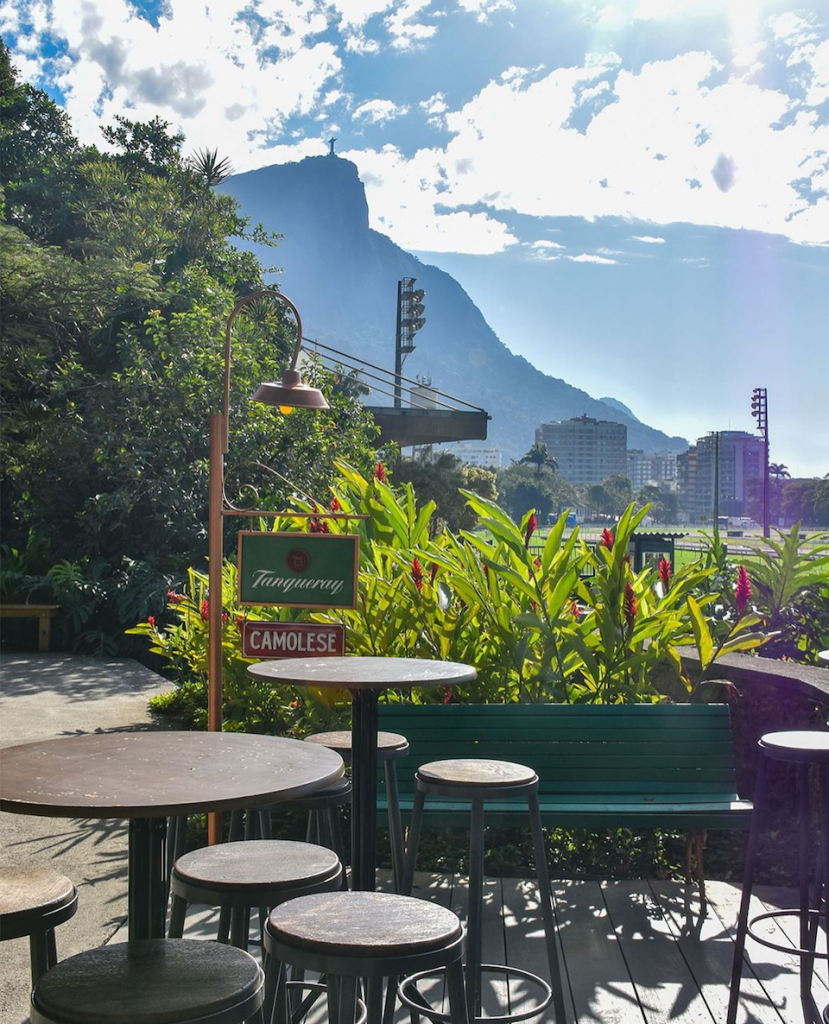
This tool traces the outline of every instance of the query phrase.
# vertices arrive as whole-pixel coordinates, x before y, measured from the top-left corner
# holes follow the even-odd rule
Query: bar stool
[[[182,938],[188,904],[194,903],[221,907],[224,912],[220,919],[218,940],[245,950],[248,945],[251,910],[258,907],[262,928],[271,909],[288,900],[310,893],[328,892],[342,887],[343,868],[337,856],[329,849],[318,845],[278,840],[258,840],[225,843],[187,853],[175,863],[170,879],[172,895],[169,938]]]
[[[409,754],[409,743],[404,735],[388,732],[378,732],[378,761],[383,762],[388,805],[388,815],[394,884],[396,892],[401,892],[403,869],[405,858],[402,823],[400,811],[396,762]],[[346,763],[350,763],[352,751],[352,732],[343,730],[312,734],[305,737],[305,741],[322,745],[339,753]]]
[[[55,927],[76,915],[78,895],[74,884],[66,877],[48,868],[1,867],[0,872],[0,941],[29,936],[32,988],[47,970],[57,964]]]
[[[542,993],[538,1004],[528,1010],[499,1017],[498,1021],[523,1020],[541,1013],[552,1000],[557,1024],[566,1024],[563,988],[556,944],[556,933],[551,890],[538,801],[538,776],[531,768],[511,762],[482,759],[454,759],[423,764],[415,774],[416,788],[409,832],[402,892],[411,893],[426,795],[470,801],[471,808],[469,871],[469,916],[467,933],[466,996],[470,1020],[481,1020],[481,972],[499,973],[520,978],[528,985],[539,989]],[[526,797],[532,835],[551,986],[537,976],[511,966],[482,964],[484,848],[484,811],[486,802],[522,795]]]
[[[264,974],[249,953],[214,942],[162,939],[154,939],[115,944],[80,953],[59,963],[43,975],[32,994],[31,1024],[210,1024],[242,1024],[247,1021],[263,1023]]]
[[[815,958],[827,960],[827,953],[816,952],[818,922],[823,918],[825,932],[829,937],[829,862],[829,733],[814,731],[789,731],[765,734],[758,743],[760,754],[752,819],[747,849],[744,882],[736,936],[727,1024],[734,1024],[737,1012],[746,936],[770,948],[799,956],[801,999],[806,1020],[817,1022],[820,1016],[811,993],[811,985]],[[773,760],[791,763],[797,766],[799,855],[799,907],[795,909],[767,912],[748,919],[758,838],[766,803],[768,763]],[[821,835],[815,882],[815,899],[810,898],[809,871],[810,820],[809,809],[809,767],[817,768]],[[799,948],[779,945],[758,935],[753,929],[758,922],[784,916],[799,918]]]
[[[265,931],[265,945],[268,955],[266,989],[274,999],[274,1021],[283,1024],[292,1019],[289,1009],[289,991],[296,983],[288,981],[288,966],[319,972],[326,976],[330,1024],[354,1024],[359,979],[366,979],[365,1002],[367,1024],[380,1024],[383,1020],[383,982],[388,983],[386,1020],[392,1017],[395,980],[402,976],[445,970],[450,1011],[446,1015],[402,991],[416,987],[413,977],[402,982],[398,994],[413,1013],[453,1024],[467,1024],[462,965],[462,927],[453,912],[432,903],[395,894],[360,891],[342,891],[336,893],[306,896],[286,903],[271,912]]]

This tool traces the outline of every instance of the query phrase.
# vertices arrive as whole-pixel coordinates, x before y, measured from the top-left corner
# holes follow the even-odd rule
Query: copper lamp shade
[[[290,408],[297,408],[318,410],[329,408],[329,404],[320,390],[304,384],[300,373],[295,370],[287,370],[284,374],[282,380],[277,382],[267,382],[260,384],[252,396],[254,400],[267,404]]]

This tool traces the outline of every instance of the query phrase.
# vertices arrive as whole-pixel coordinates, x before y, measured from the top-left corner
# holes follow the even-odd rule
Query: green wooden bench
[[[690,881],[692,854],[696,854],[697,877],[704,897],[703,847],[708,828],[748,828],[753,804],[739,798],[736,790],[729,708],[721,704],[573,705],[545,704],[476,705],[466,704],[431,705],[387,704],[380,705],[380,729],[404,734],[410,742],[410,754],[397,763],[401,807],[404,817],[412,808],[415,770],[423,763],[450,758],[477,757],[515,761],[531,767],[539,774],[539,800],[544,825],[568,828],[648,827],[687,830],[686,875]],[[468,824],[469,803],[460,800],[428,798],[424,823],[444,828]],[[515,824],[515,815],[524,815],[524,807],[507,799],[487,804],[487,824]],[[386,812],[385,792],[380,785],[379,809]]]

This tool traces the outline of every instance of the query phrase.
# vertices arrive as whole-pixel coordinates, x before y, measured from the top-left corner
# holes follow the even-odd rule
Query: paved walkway
[[[76,734],[159,727],[152,721],[147,705],[150,697],[171,687],[166,680],[130,659],[101,660],[71,655],[7,655],[0,659],[0,745],[4,746]],[[4,864],[49,864],[72,879],[79,889],[79,907],[76,916],[58,929],[57,938],[60,958],[104,944],[126,918],[127,839],[125,822],[58,819],[0,813],[0,861]],[[28,1019],[29,984],[28,939],[7,941],[0,945],[0,1024],[20,1024]]]

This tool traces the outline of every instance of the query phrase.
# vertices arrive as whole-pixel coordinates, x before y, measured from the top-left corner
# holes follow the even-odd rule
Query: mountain
[[[627,411],[602,402],[560,379],[547,376],[503,345],[458,282],[440,269],[420,262],[384,235],[369,228],[369,212],[364,188],[354,163],[335,156],[309,157],[299,162],[270,166],[230,177],[219,187],[235,197],[250,220],[283,235],[278,249],[250,243],[264,265],[284,268],[279,286],[301,311],[305,335],[389,368],[393,368],[397,281],[412,276],[425,291],[427,325],[414,337],[417,347],[404,366],[407,377],[427,372],[436,388],[483,407],[490,413],[489,438],[501,447],[505,461],[529,450],[539,423],[583,415],[625,423],[628,428],[628,446],[649,451],[670,447],[687,447],[687,442],[641,423]],[[377,404],[391,404],[382,395]]]
[[[611,397],[601,397],[599,401],[609,406],[618,412],[620,412],[636,422],[640,422],[630,409],[630,408],[619,400]]]

